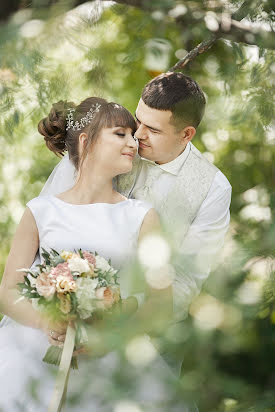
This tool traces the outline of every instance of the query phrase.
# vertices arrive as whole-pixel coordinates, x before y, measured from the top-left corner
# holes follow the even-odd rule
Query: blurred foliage
[[[255,25],[250,33],[240,29],[221,33],[211,49],[193,60],[183,71],[197,80],[207,96],[207,107],[204,119],[193,143],[224,172],[232,184],[231,227],[219,265],[206,283],[203,292],[192,305],[188,319],[169,328],[159,344],[165,348],[177,359],[183,359],[181,390],[175,389],[170,394],[168,411],[181,410],[179,404],[181,397],[195,399],[201,411],[275,411],[274,387],[275,299],[274,254],[275,225],[271,218],[274,207],[274,146],[275,126],[274,121],[275,61],[270,39],[274,25],[274,1],[190,1],[160,0],[147,3],[143,1],[132,2],[148,10],[117,4],[104,6],[98,1],[85,3],[75,9],[70,8],[76,2],[52,1],[50,7],[41,7],[42,2],[36,1],[31,9],[23,2],[10,2],[18,11],[6,21],[2,9],[2,24],[0,28],[0,141],[1,145],[0,220],[1,244],[0,271],[2,275],[13,233],[28,200],[38,195],[46,179],[58,160],[47,149],[37,130],[38,121],[47,114],[53,102],[64,99],[78,102],[90,95],[98,95],[123,104],[134,113],[142,88],[152,75],[161,72],[162,51],[148,49],[148,40],[161,39],[168,45],[165,52],[169,63],[165,70],[172,66],[189,51],[216,29],[213,21],[227,11],[238,21]],[[114,372],[113,391],[123,398],[131,381],[127,368],[129,361],[122,356],[119,372]],[[148,64],[148,53],[156,57],[154,65]]]

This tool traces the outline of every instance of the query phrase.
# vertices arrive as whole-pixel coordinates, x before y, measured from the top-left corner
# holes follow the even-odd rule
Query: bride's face
[[[108,175],[113,177],[131,171],[134,158],[137,152],[137,146],[135,138],[133,136],[133,130],[130,128],[119,127],[105,128],[102,129],[94,145],[92,145],[87,156],[87,165],[93,165],[98,171],[101,170]]]

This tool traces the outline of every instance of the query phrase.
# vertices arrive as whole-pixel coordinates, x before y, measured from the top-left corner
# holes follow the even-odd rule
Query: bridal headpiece
[[[90,109],[84,117],[79,121],[74,122],[73,117],[73,113],[76,110],[72,108],[68,109],[68,114],[66,118],[67,121],[66,126],[66,131],[70,129],[76,130],[80,130],[87,126],[91,122],[95,115],[99,110],[101,106],[101,104],[97,103],[92,105]]]

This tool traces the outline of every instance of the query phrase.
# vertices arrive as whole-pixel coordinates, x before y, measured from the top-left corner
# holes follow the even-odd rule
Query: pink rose
[[[42,272],[37,278],[36,281],[36,285],[37,291],[39,295],[44,297],[48,300],[52,298],[55,293],[55,283],[53,279],[49,276],[49,273]]]
[[[61,275],[64,276],[72,277],[72,275],[67,262],[66,262],[58,264],[58,265],[54,268],[50,271],[50,277],[52,277],[54,279]]]
[[[90,264],[94,266],[95,266],[96,262],[95,256],[89,252],[85,251],[83,253],[84,260],[85,258],[89,263]]]

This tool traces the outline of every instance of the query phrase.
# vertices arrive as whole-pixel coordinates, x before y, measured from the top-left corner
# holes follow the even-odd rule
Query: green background
[[[150,2],[133,1],[138,7],[116,4],[103,10],[100,2],[89,2],[73,10],[74,2],[34,1],[31,8],[24,2],[16,2],[17,12],[7,17],[2,9],[0,32],[0,103],[1,107],[0,130],[0,234],[0,278],[3,272],[13,234],[28,200],[38,195],[45,181],[58,160],[47,148],[37,130],[38,121],[48,113],[52,103],[63,99],[78,102],[89,96],[97,95],[122,104],[134,113],[143,86],[156,74],[171,67],[190,50],[213,34],[220,34],[211,49],[198,56],[182,70],[197,81],[207,95],[207,110],[193,142],[206,157],[220,168],[232,184],[231,223],[223,253],[217,268],[206,283],[200,296],[192,305],[189,318],[174,329],[167,332],[166,343],[178,359],[184,358],[181,381],[185,397],[194,397],[202,411],[275,411],[274,395],[275,375],[274,337],[275,311],[274,248],[275,228],[271,213],[274,208],[274,102],[275,76],[274,41],[269,40],[275,25],[272,1],[260,2],[215,2],[158,0]],[[216,26],[225,13],[234,15],[241,23],[249,22],[251,31],[229,29],[223,33]],[[162,52],[157,48],[148,46],[148,39],[163,39],[170,48],[165,51],[166,67],[161,67]],[[177,404],[181,396],[176,390],[170,397],[169,411]],[[125,394],[128,382],[120,377],[122,383],[115,390]],[[149,54],[153,55],[154,67],[147,64]]]

